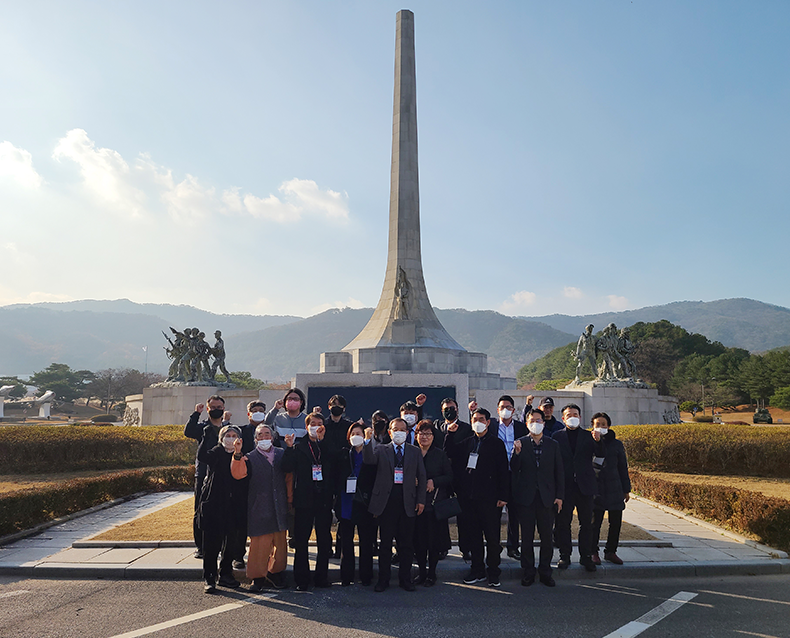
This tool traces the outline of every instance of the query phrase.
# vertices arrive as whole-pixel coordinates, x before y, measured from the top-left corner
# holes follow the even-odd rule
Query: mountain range
[[[373,309],[333,309],[311,317],[216,314],[186,305],[142,304],[125,300],[88,300],[59,303],[18,304],[0,307],[0,374],[26,376],[55,362],[65,363],[76,369],[97,370],[110,367],[129,367],[164,373],[168,366],[162,331],[196,326],[205,332],[213,345],[213,330],[222,330],[229,370],[249,370],[255,377],[272,381],[288,380],[297,372],[317,372],[320,352],[339,350],[352,340],[372,315]],[[436,309],[437,316],[451,335],[468,350],[488,353],[489,370],[513,377],[519,368],[557,347],[573,342],[589,322],[599,329],[611,321],[622,327],[640,321],[668,320],[726,345],[745,348],[754,352],[790,345],[790,309],[747,299],[732,299],[709,302],[681,302],[629,311],[579,316],[509,317],[493,311],[471,311],[460,309]]]

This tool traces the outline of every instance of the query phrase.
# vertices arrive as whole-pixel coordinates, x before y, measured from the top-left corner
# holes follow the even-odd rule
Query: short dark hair
[[[249,413],[251,409],[255,407],[260,407],[266,410],[266,404],[263,402],[259,400],[253,400],[247,404],[247,410]]]
[[[451,397],[446,397],[448,398],[444,398],[441,402],[442,407],[446,404],[452,403],[457,408],[458,408],[458,404],[456,400],[455,399]]]
[[[317,412],[311,412],[306,415],[305,420],[305,426],[309,425],[311,419],[316,418],[320,420],[323,425],[325,422],[324,416]]]
[[[364,435],[364,429],[365,431],[364,425],[361,424],[357,422],[353,422],[348,429],[347,434],[347,440],[350,444],[350,438],[352,435],[352,431],[357,428],[361,429],[363,433],[363,437]]]
[[[306,398],[304,392],[297,388],[292,388],[287,390],[283,396],[283,403],[285,404],[287,397],[291,394],[296,394],[300,399],[301,404],[300,411],[304,410],[306,403]]]
[[[497,402],[498,406],[500,402],[504,401],[508,401],[511,405],[515,406],[515,403],[513,399],[510,395],[504,395],[500,396]]]
[[[591,426],[597,418],[602,418],[606,420],[607,422],[608,427],[611,427],[611,419],[607,413],[603,412],[597,412],[592,416],[591,421]]]
[[[486,420],[489,421],[491,417],[490,412],[484,408],[480,407],[479,407],[474,410],[473,415],[478,414],[483,415]]]
[[[430,420],[424,419],[419,422],[415,428],[415,432],[429,431],[435,435],[433,424]]]
[[[225,405],[225,399],[221,396],[216,394],[212,394],[206,401],[206,405],[213,400],[218,400],[222,402],[223,406]]]
[[[407,402],[403,404],[400,408],[400,412],[407,410],[418,412],[419,411],[419,407],[415,402],[411,401],[407,401]]]
[[[389,423],[388,429],[392,427],[395,422],[400,422],[407,426],[407,430],[408,428],[408,424],[400,417],[394,417]]]
[[[564,414],[567,409],[575,409],[579,412],[580,416],[582,412],[580,407],[577,404],[573,403],[569,403],[562,407],[561,414],[565,415]]]
[[[346,400],[342,395],[336,394],[331,397],[328,402],[328,405],[331,406],[334,404],[341,406],[344,408],[348,405],[347,404]]]
[[[536,413],[540,415],[543,420],[545,420],[545,414],[542,409],[536,408],[531,408],[527,414],[527,418],[528,420],[529,416]]]

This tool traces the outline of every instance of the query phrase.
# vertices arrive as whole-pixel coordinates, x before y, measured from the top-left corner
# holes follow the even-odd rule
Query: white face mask
[[[486,423],[482,422],[476,422],[472,423],[472,429],[473,429],[475,433],[480,434],[481,434],[486,431],[487,427]]]
[[[605,436],[608,432],[608,428],[594,428],[594,432],[598,433],[601,436]]]
[[[410,427],[414,425],[416,421],[416,415],[412,414],[406,414],[402,416],[402,418],[407,424]]]
[[[357,447],[364,444],[364,437],[360,435],[352,435],[350,438],[350,443],[353,447]]]
[[[265,420],[265,416],[266,416],[264,412],[255,412],[251,414],[251,420],[256,423],[260,423]]]
[[[580,419],[577,417],[570,417],[565,420],[565,422],[566,426],[572,429],[574,429],[578,427],[580,423]]]
[[[234,450],[234,442],[237,437],[231,437],[227,436],[223,438],[222,445],[226,451],[230,452]]]
[[[531,434],[540,435],[543,431],[544,427],[544,423],[540,422],[529,422],[527,426]]]
[[[257,445],[258,449],[260,449],[264,451],[266,451],[270,450],[273,444],[272,440],[259,440],[258,442],[257,440]]]
[[[510,419],[513,414],[513,411],[509,409],[503,409],[499,411],[500,417],[504,420]]]
[[[393,442],[397,445],[401,445],[405,442],[407,437],[407,433],[402,431],[393,432],[391,437]]]
[[[309,426],[308,428],[308,432],[311,438],[317,438],[318,430],[320,426]]]

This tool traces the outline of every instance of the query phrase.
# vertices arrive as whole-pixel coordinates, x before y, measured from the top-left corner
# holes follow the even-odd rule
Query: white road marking
[[[14,591],[7,592],[0,594],[0,599],[4,598],[8,598],[21,595],[30,593],[30,590],[18,590]]]
[[[749,596],[728,593],[708,590],[700,590],[701,593],[705,593],[741,599],[749,600],[759,602],[766,602],[776,604],[786,605],[790,605],[790,602]]]
[[[222,613],[243,607],[247,604],[261,603],[268,599],[276,597],[275,592],[258,597],[249,597],[238,602],[230,603],[211,609],[206,610],[136,630],[116,635],[110,638],[135,638],[152,634],[160,631]]]
[[[630,622],[617,630],[604,637],[605,638],[631,638],[640,634],[657,623],[665,618],[672,613],[697,596],[697,594],[682,591],[634,621]]]
[[[780,638],[776,636],[763,634],[739,630],[733,630],[737,633],[738,633],[750,636],[754,636],[760,638]]]

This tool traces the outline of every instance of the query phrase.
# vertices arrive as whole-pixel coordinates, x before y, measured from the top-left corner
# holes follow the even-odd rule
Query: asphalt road
[[[552,590],[537,583],[526,589],[517,581],[504,581],[500,589],[443,582],[431,589],[419,588],[411,594],[394,587],[379,595],[361,585],[311,592],[281,591],[270,597],[226,590],[217,595],[204,595],[200,582],[78,581],[1,578],[0,583],[0,637],[53,637],[106,638],[146,629],[133,635],[149,635],[164,638],[202,636],[230,636],[234,638],[270,636],[319,638],[323,636],[365,637],[380,636],[412,638],[416,634],[432,638],[472,636],[603,637],[621,630],[620,636],[705,637],[790,636],[790,575],[776,576],[646,580],[604,580],[562,581]],[[168,623],[162,630],[151,626]]]

